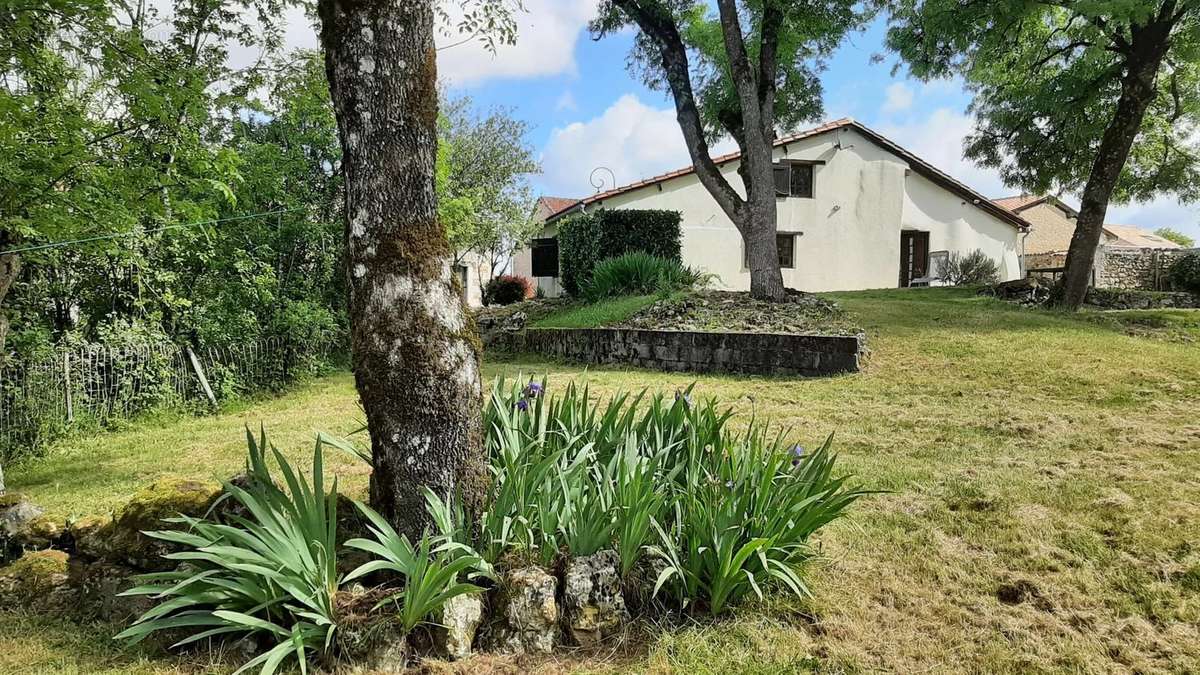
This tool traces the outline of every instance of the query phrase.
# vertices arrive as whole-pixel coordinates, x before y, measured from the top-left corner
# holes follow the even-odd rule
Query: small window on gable
[[[805,163],[785,163],[774,165],[774,182],[777,197],[812,198],[814,193],[813,186],[813,165]]]
[[[792,233],[786,234],[777,234],[777,245],[779,264],[782,269],[794,269],[794,247],[796,234]],[[743,255],[743,267],[749,269],[748,255],[748,251],[744,246]]]

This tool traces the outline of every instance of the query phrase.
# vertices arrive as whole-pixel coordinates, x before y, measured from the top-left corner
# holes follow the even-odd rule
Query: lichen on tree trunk
[[[371,504],[403,533],[417,537],[430,522],[424,507],[423,486],[443,496],[459,491],[470,511],[481,506],[487,477],[481,437],[480,347],[473,320],[452,280],[452,253],[437,217],[434,181],[438,111],[432,1],[396,0],[319,0],[318,7],[328,77],[343,150],[352,355],[356,384],[366,413],[374,466],[370,488]]]

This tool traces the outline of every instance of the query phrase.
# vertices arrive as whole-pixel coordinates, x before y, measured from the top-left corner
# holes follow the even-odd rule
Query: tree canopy
[[[759,79],[764,95],[770,88],[775,131],[788,132],[824,116],[823,91],[820,76],[831,54],[848,33],[859,28],[874,15],[873,3],[832,0],[817,2],[798,2],[794,0],[751,0],[737,3],[747,57],[759,67]],[[745,121],[727,51],[720,13],[708,2],[697,0],[653,0],[634,3],[647,12],[675,25],[688,52],[692,86],[708,142],[730,137],[742,144]],[[653,89],[666,92],[670,88],[654,34],[639,29],[629,59],[629,68]],[[601,37],[638,24],[621,2],[603,0],[590,30]],[[766,61],[762,61],[762,45],[772,45]]]
[[[477,254],[489,262],[493,274],[511,255],[515,248],[527,243],[539,227],[532,217],[535,200],[529,176],[541,170],[527,139],[529,124],[515,118],[511,110],[499,108],[480,113],[471,98],[443,94],[439,130],[438,178],[439,215],[459,264],[469,253]]]
[[[965,4],[954,0],[907,0],[894,6],[887,40],[918,78],[961,76],[974,96],[971,106],[978,128],[967,140],[965,155],[986,166],[998,168],[1005,182],[1036,194],[1054,191],[1080,191],[1087,181],[1102,136],[1111,121],[1121,92],[1121,81],[1132,44],[1132,28],[1156,15],[1164,3],[1141,0],[1087,0],[1060,2],[1027,2],[1023,0]],[[1187,12],[1171,31],[1170,53],[1157,80],[1157,89],[1112,197],[1117,201],[1145,200],[1166,192],[1190,201],[1200,196],[1197,125],[1200,116],[1200,22],[1182,2],[1176,12]]]
[[[874,4],[845,0],[802,2],[791,0],[718,0],[715,12],[700,0],[604,0],[590,28],[600,38],[632,26],[637,30],[629,65],[653,88],[669,89],[675,102],[677,118],[698,178],[736,227],[745,243],[753,297],[780,301],[785,293],[778,257],[773,145],[779,131],[819,117],[823,111],[818,73],[824,67],[825,58],[848,32],[870,18]],[[732,137],[742,154],[737,169],[745,189],[738,191],[710,158],[710,142],[722,136]]]
[[[276,3],[176,1],[158,8],[64,0],[0,11],[0,251],[20,249],[20,272],[2,304],[13,327],[4,351],[30,355],[62,341],[138,341],[167,339],[216,344],[284,336],[298,344],[337,339],[347,327],[342,153],[321,54],[282,50],[272,19],[281,7]],[[503,110],[480,116],[466,98],[447,106],[446,165],[442,221],[470,225],[464,246],[485,249],[485,232],[509,232],[529,188],[524,174],[534,166],[522,123]],[[245,66],[232,66],[233,50],[260,55]],[[468,220],[452,218],[454,203],[467,207]],[[461,21],[483,21],[469,3]]]
[[[983,165],[998,169],[1006,182],[1032,193],[1067,191],[1082,193],[1080,215],[1067,263],[1063,303],[1075,308],[1081,303],[1109,201],[1145,200],[1167,193],[1187,202],[1200,198],[1200,135],[1200,5],[1193,0],[1003,0],[992,2],[961,2],[957,0],[902,0],[892,5],[887,44],[919,78],[961,77],[974,96],[970,109],[978,126],[966,141],[965,155]]]

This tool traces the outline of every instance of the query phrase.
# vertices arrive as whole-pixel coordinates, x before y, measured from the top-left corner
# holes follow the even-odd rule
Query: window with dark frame
[[[537,238],[532,241],[531,250],[531,273],[533,277],[559,277],[559,255],[557,238]]]
[[[813,164],[784,162],[774,166],[774,183],[777,197],[812,198],[814,193],[813,186]]]
[[[781,268],[786,269],[794,269],[794,247],[796,234],[792,233],[786,234],[777,234],[777,246],[779,263]],[[743,268],[749,269],[748,254],[748,250],[744,246],[743,257]]]

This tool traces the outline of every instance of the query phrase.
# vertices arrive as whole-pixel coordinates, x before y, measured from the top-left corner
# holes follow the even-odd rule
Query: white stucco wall
[[[814,167],[814,198],[783,198],[778,201],[778,232],[795,234],[795,268],[782,270],[785,286],[807,291],[853,290],[897,287],[899,282],[901,231],[907,229],[929,231],[931,251],[947,250],[967,253],[979,247],[997,262],[1004,281],[1020,277],[1018,229],[913,171],[906,162],[852,129],[842,129],[775,148],[775,158],[825,162]],[[673,209],[682,213],[682,253],[685,264],[719,275],[718,287],[748,291],[751,277],[743,265],[744,247],[740,234],[694,175],[690,174],[628,192],[587,208]],[[742,189],[736,161],[722,166],[722,171],[733,186]],[[527,250],[515,259],[515,273],[528,275],[531,267]]]
[[[491,270],[489,262],[482,256],[474,252],[469,251],[464,253],[459,264],[466,269],[466,279],[465,294],[468,306],[473,307],[482,307],[482,287],[491,277]],[[463,281],[460,271],[456,269],[454,272],[461,282]]]

